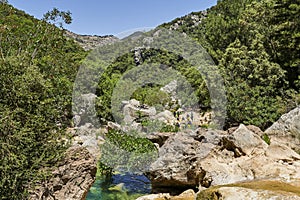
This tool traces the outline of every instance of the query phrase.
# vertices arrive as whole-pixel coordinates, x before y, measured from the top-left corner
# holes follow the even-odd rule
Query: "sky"
[[[53,9],[54,7],[64,11],[70,11],[72,14],[73,22],[69,25],[64,25],[65,28],[78,34],[99,35],[113,35],[117,36],[124,32],[135,32],[131,30],[142,30],[155,27],[165,22],[168,22],[178,17],[183,16],[191,12],[204,10],[216,4],[218,0],[137,0],[74,0],[8,0],[9,3],[15,7],[39,19],[41,19],[46,12]]]

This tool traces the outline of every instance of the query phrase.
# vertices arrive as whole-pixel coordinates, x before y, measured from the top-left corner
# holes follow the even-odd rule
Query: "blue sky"
[[[135,0],[84,0],[22,0],[9,0],[9,3],[18,8],[37,18],[42,18],[43,14],[55,7],[61,10],[67,11],[68,10],[72,13],[73,23],[64,27],[78,34],[101,35],[107,35],[111,34],[116,35],[119,33],[141,28],[150,27],[154,27],[162,23],[170,21],[177,17],[185,15],[193,11],[199,11],[210,7],[216,4],[218,0]]]

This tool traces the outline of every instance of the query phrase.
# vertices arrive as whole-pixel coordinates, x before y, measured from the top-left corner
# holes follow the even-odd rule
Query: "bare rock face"
[[[91,50],[104,45],[113,43],[118,41],[120,40],[116,37],[112,35],[102,36],[92,35],[81,35],[73,33],[69,31],[66,31],[65,34],[66,36],[75,40],[83,49],[87,50]]]
[[[141,105],[140,102],[134,99],[129,100],[131,101],[122,102],[124,105],[123,110],[124,120],[125,124],[131,124],[137,119],[142,116],[145,117],[154,117],[152,116],[156,115],[156,111],[155,107],[149,107],[145,105]]]
[[[87,123],[82,126],[73,128],[72,132],[71,132],[73,136],[73,144],[78,145],[76,144],[81,145],[86,148],[93,157],[94,157],[98,160],[100,157],[100,145],[104,143],[104,136],[107,130],[106,128],[95,128],[92,124],[88,123]]]
[[[299,106],[294,109],[280,117],[281,118],[265,131],[266,135],[267,133],[271,139],[271,141],[276,141],[276,142],[284,144],[290,147],[297,152],[300,153],[300,106]]]
[[[296,179],[300,179],[300,159],[299,155],[287,146],[279,143],[274,143],[270,145],[263,141],[259,135],[250,130],[245,125],[240,125],[236,130],[231,133],[223,131],[207,130],[201,129],[196,132],[190,133],[177,133],[169,136],[159,150],[159,157],[155,162],[151,164],[150,169],[147,175],[152,182],[153,192],[166,192],[171,191],[179,193],[185,189],[192,188],[208,188],[212,186],[228,184],[244,181],[250,181],[258,179],[274,179],[284,181],[288,181]]]
[[[95,179],[96,173],[96,161],[92,155],[84,147],[78,146],[73,146],[66,151],[65,156],[63,160],[58,167],[57,167],[52,171],[53,177],[46,182],[42,183],[36,187],[35,191],[32,191],[30,197],[31,200],[84,200],[87,194],[90,187],[93,183]]]

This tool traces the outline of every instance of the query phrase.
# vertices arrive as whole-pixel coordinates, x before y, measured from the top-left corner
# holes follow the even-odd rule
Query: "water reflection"
[[[143,175],[141,175],[126,173],[124,174],[104,175],[97,178],[95,182],[91,188],[87,196],[86,200],[133,200],[140,196],[151,193],[151,184],[149,180]]]

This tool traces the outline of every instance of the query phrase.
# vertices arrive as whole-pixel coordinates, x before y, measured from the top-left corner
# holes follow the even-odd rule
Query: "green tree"
[[[68,145],[65,141],[68,137],[65,132],[65,128],[70,125],[71,118],[72,83],[75,78],[80,61],[85,57],[86,53],[77,45],[71,40],[64,37],[63,31],[55,26],[45,22],[37,20],[23,12],[15,9],[11,5],[0,3],[0,36],[1,40],[0,49],[0,121],[0,195],[1,199],[26,199],[27,195],[27,189],[34,185],[36,181],[43,180],[47,174],[43,172],[49,167],[54,166],[61,157]]]
[[[227,112],[228,116],[228,125],[238,123],[253,124],[265,128],[277,119],[283,111],[279,108],[284,107],[281,97],[283,91],[280,89],[285,82],[285,71],[281,69],[279,65],[269,61],[269,57],[265,50],[261,42],[258,37],[257,39],[253,41],[251,47],[248,48],[241,44],[239,40],[237,40],[228,47],[220,63],[220,68],[224,76],[228,100],[228,108]]]

